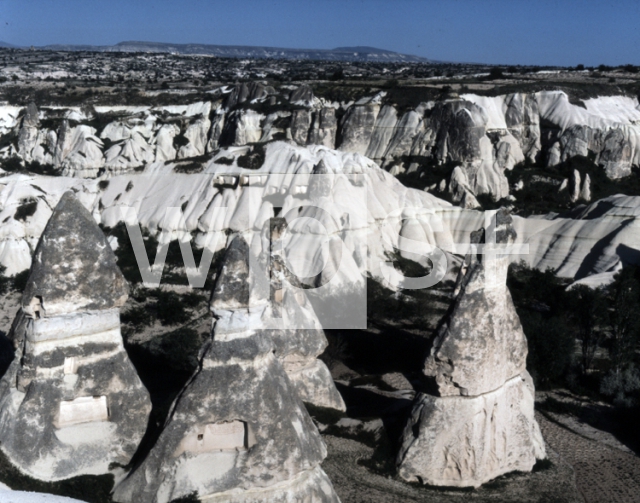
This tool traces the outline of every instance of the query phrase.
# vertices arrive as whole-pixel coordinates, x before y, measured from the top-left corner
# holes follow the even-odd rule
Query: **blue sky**
[[[367,45],[445,61],[553,65],[640,64],[640,0],[614,0],[607,2],[589,0],[243,0],[0,0],[0,40],[19,45],[41,45],[58,43],[105,45],[130,40],[184,43],[188,42],[239,45],[260,45],[297,48],[331,48],[341,46]]]

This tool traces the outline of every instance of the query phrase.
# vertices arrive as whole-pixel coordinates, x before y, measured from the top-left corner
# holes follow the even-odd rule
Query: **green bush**
[[[640,195],[640,176],[636,168],[631,175],[621,179],[612,180],[607,177],[605,171],[593,161],[593,154],[589,157],[579,156],[573,157],[558,165],[551,167],[526,162],[518,164],[510,171],[504,171],[512,187],[519,181],[523,181],[523,188],[515,192],[517,213],[522,216],[554,212],[563,214],[577,205],[569,201],[568,191],[558,192],[560,184],[564,179],[569,178],[574,170],[578,170],[583,180],[587,173],[591,180],[591,192],[592,200],[597,200],[617,194],[633,195]],[[545,182],[541,179],[555,180],[555,185],[550,182]],[[576,204],[585,204],[581,201]]]
[[[632,365],[623,370],[618,372],[612,371],[605,376],[602,381],[600,387],[600,392],[604,395],[610,397],[615,405],[622,408],[631,408],[640,404],[640,372]]]
[[[221,157],[215,160],[216,165],[217,164],[228,165],[232,165],[233,163],[233,159],[226,157]]]
[[[189,495],[178,498],[171,501],[170,503],[200,503],[201,500],[198,498],[198,494],[197,492],[193,492],[189,494]]]
[[[102,228],[107,236],[113,236],[117,238],[118,242],[118,247],[115,251],[118,266],[129,283],[133,284],[137,284],[142,282],[140,271],[133,249],[126,226],[122,221],[113,228]],[[145,228],[142,231],[144,245],[150,264],[154,263],[158,246],[158,242]]]
[[[120,318],[122,323],[132,325],[135,334],[141,331],[145,328],[143,327],[151,326],[154,321],[153,315],[143,306],[134,306],[121,313]]]
[[[173,140],[173,145],[176,150],[179,150],[180,148],[189,144],[189,140],[185,137],[183,133],[179,133],[181,134],[176,135]]]
[[[556,276],[553,270],[539,271],[522,263],[512,264],[509,269],[507,283],[528,342],[527,367],[537,386],[547,388],[562,384],[573,362],[575,347],[575,333],[571,330],[566,306],[568,302],[566,288],[569,282]]]
[[[0,167],[5,171],[13,173],[19,173],[26,172],[26,168],[24,167],[20,158],[14,156],[6,159],[2,159],[0,162]]]

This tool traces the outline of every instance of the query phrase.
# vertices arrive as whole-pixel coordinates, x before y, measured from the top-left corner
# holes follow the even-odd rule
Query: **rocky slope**
[[[214,154],[220,146],[238,146],[287,139],[301,145],[320,144],[343,151],[365,155],[396,174],[411,170],[421,173],[433,165],[447,164],[459,167],[436,187],[467,207],[477,206],[476,196],[487,194],[497,201],[511,194],[505,172],[526,160],[554,166],[576,156],[590,157],[612,180],[628,176],[633,168],[640,166],[640,106],[637,100],[623,96],[611,96],[588,99],[577,105],[562,91],[547,91],[490,97],[466,94],[457,97],[416,103],[407,109],[401,109],[382,93],[355,101],[335,102],[316,97],[309,86],[284,86],[278,89],[256,82],[221,87],[211,91],[212,101],[196,103],[190,106],[136,107],[127,106],[83,108],[36,107],[32,104],[22,107],[0,106],[0,155],[4,157],[19,156],[22,160],[49,166],[59,174],[82,177],[94,177],[103,173],[110,176],[141,169],[149,164]]]
[[[64,192],[71,189],[99,223],[111,228],[124,219],[123,207],[134,207],[141,226],[166,241],[192,235],[194,245],[218,250],[226,246],[229,235],[262,225],[266,218],[274,216],[273,203],[263,200],[272,185],[281,186],[284,176],[302,176],[298,185],[306,186],[305,178],[321,160],[329,170],[343,180],[332,188],[332,212],[339,221],[343,213],[351,213],[354,219],[349,227],[360,240],[349,239],[345,241],[351,257],[342,271],[346,278],[354,279],[353,272],[381,277],[380,263],[386,260],[385,253],[404,246],[401,241],[411,240],[438,247],[449,253],[463,254],[470,232],[483,225],[483,213],[456,207],[423,191],[407,188],[366,157],[318,146],[301,147],[283,141],[267,145],[265,163],[257,170],[246,170],[236,165],[244,150],[233,148],[221,150],[198,175],[177,173],[179,163],[153,163],[141,172],[115,176],[108,180],[25,174],[6,175],[0,179],[0,261],[7,268],[6,274],[13,275],[30,267],[33,250],[54,207]],[[637,251],[640,247],[635,230],[640,210],[638,197],[612,196],[564,217],[553,216],[525,218],[513,217],[519,242],[529,244],[529,254],[512,256],[513,261],[524,260],[539,268],[553,267],[561,276],[579,279],[616,270],[625,262],[640,263]],[[256,191],[259,204],[249,222],[246,217],[250,204],[243,174],[266,176],[252,191]],[[164,222],[166,207],[181,208],[182,218],[172,222]],[[288,201],[283,212],[300,205],[299,198],[282,196]],[[317,249],[314,244],[298,250],[303,255]],[[415,258],[409,250],[406,255]]]

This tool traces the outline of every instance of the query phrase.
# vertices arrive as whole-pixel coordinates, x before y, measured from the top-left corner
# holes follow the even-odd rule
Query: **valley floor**
[[[427,488],[416,484],[407,484],[397,477],[373,472],[366,466],[375,454],[374,449],[354,440],[329,436],[325,436],[329,454],[323,465],[343,503],[395,503],[414,502],[437,503],[454,503],[470,501],[476,502],[513,503],[577,503],[583,501],[573,483],[573,469],[558,454],[550,450],[551,466],[529,474],[510,474],[485,485],[478,490],[444,489]]]
[[[606,444],[573,431],[560,423],[549,419],[546,415],[537,414],[537,418],[546,442],[553,449],[558,452],[562,459],[571,465],[575,472],[575,481],[578,489],[587,503],[635,503],[640,501],[640,458],[632,453]]]

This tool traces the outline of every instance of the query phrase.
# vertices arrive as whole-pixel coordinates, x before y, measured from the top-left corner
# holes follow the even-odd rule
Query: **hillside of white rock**
[[[293,183],[305,187],[315,166],[322,162],[330,172],[342,177],[344,183],[336,183],[331,197],[334,214],[338,220],[345,213],[353,214],[350,229],[362,238],[357,242],[346,242],[352,255],[349,267],[365,276],[367,272],[380,277],[379,263],[385,260],[385,252],[406,248],[401,240],[413,240],[429,247],[436,246],[447,253],[464,254],[470,232],[482,226],[485,218],[482,212],[457,207],[426,192],[406,187],[364,155],[317,146],[302,147],[285,141],[268,144],[264,164],[257,170],[240,169],[235,163],[243,150],[233,147],[221,150],[198,174],[177,173],[177,163],[152,163],[139,172],[117,175],[105,180],[26,174],[5,174],[0,181],[0,264],[6,266],[6,275],[14,275],[28,268],[34,248],[54,207],[64,192],[71,188],[98,223],[111,228],[128,215],[122,208],[133,207],[141,226],[166,241],[191,236],[196,247],[207,246],[215,250],[225,247],[230,233],[237,233],[262,224],[274,214],[273,205],[264,197],[273,187]],[[587,206],[568,217],[549,216],[513,219],[520,241],[529,245],[528,254],[514,254],[513,261],[523,260],[540,269],[554,268],[561,276],[578,279],[617,271],[623,263],[639,263],[640,234],[636,231],[640,214],[640,197],[620,196],[610,197]],[[252,187],[256,210],[249,221],[248,179],[246,175],[263,177],[260,187]],[[179,208],[183,218],[165,221],[167,207]],[[283,211],[300,204],[296,198],[289,195]],[[232,165],[220,163],[220,159],[236,159]],[[366,201],[366,209],[357,205],[357,200]],[[360,176],[365,183],[353,183]],[[223,173],[231,183],[225,185]]]
[[[453,98],[416,103],[410,109],[401,109],[387,100],[385,91],[356,101],[336,102],[316,97],[310,86],[285,86],[279,89],[258,83],[219,87],[211,91],[212,101],[177,106],[101,106],[67,107],[26,105],[22,107],[0,105],[0,157],[9,158],[15,156],[28,163],[36,162],[64,176],[92,178],[140,171],[149,165],[216,154],[221,147],[239,147],[284,139],[298,145],[321,145],[345,152],[365,155],[394,174],[423,168],[405,159],[421,159],[436,165],[450,163],[459,167],[428,190],[446,192],[455,201],[467,207],[478,207],[476,197],[485,194],[497,201],[511,196],[505,173],[526,160],[552,167],[576,156],[590,157],[612,180],[624,177],[640,164],[640,105],[637,99],[624,96],[597,97],[575,104],[562,90],[512,94],[493,97],[466,94]]]

